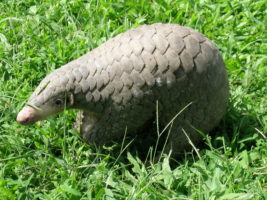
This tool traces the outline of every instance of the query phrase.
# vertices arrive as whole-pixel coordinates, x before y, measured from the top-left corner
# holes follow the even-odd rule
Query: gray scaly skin
[[[27,106],[19,113],[17,120],[24,125],[30,124],[66,109],[79,109],[83,111],[81,133],[85,141],[90,144],[101,145],[122,138],[126,129],[130,133],[140,127],[147,121],[155,117],[156,101],[159,106],[159,124],[165,126],[178,112],[191,103],[174,121],[167,145],[166,152],[172,149],[174,155],[190,147],[184,131],[196,145],[201,139],[200,134],[196,133],[196,129],[207,133],[217,125],[226,111],[229,93],[227,75],[224,63],[219,52],[209,39],[192,29],[174,24],[159,24],[145,25],[118,35],[88,53],[56,70],[43,79],[30,98]]]

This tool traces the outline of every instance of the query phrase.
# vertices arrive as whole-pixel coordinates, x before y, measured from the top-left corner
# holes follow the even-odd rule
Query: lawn
[[[204,199],[267,199],[267,0],[261,0],[217,0],[113,0],[0,0],[0,199],[148,199]],[[151,24],[156,22],[176,23],[191,27],[208,36],[221,51],[227,67],[230,82],[231,96],[227,113],[220,124],[197,150],[198,154],[189,151],[178,162],[170,162],[167,156],[162,162],[146,166],[138,157],[135,151],[120,144],[100,149],[91,147],[81,141],[78,133],[71,128],[75,115],[75,111],[66,111],[62,114],[28,127],[23,127],[15,121],[18,111],[22,108],[30,94],[45,75],[64,64],[80,56],[118,34],[143,24]]]

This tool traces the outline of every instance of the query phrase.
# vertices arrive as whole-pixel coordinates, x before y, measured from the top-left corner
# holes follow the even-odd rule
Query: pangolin
[[[222,118],[226,110],[229,94],[228,78],[224,62],[218,50],[209,39],[193,29],[175,24],[167,24],[157,23],[150,25],[144,25],[120,34],[104,43],[95,49],[57,69],[45,77],[30,97],[26,105],[17,116],[17,121],[24,125],[29,125],[44,119],[53,114],[58,113],[66,109],[78,109],[84,112],[80,128],[82,137],[88,144],[102,145],[114,141],[118,141],[124,136],[126,127],[130,135],[149,120],[154,119],[157,110],[159,125],[164,126],[171,122],[165,153],[171,150],[173,155],[178,154],[190,147],[189,138],[195,145],[201,141],[200,131],[207,133],[211,131]]]

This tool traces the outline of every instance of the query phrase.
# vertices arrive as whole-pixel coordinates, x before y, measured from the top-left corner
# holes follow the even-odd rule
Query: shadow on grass
[[[218,125],[209,133],[207,138],[204,138],[202,142],[196,146],[200,152],[200,155],[204,155],[206,150],[215,150],[221,154],[225,154],[227,148],[227,153],[233,155],[236,151],[236,153],[241,152],[244,150],[249,150],[256,145],[257,139],[262,138],[262,136],[258,133],[256,129],[261,130],[262,126],[258,116],[253,110],[240,109],[240,107],[236,108],[232,102],[230,102],[227,112],[224,117]],[[136,136],[134,140],[125,151],[121,156],[123,161],[126,159],[122,158],[128,154],[125,152],[130,152],[132,155],[137,156],[143,161],[149,158],[149,152],[154,150],[157,139],[156,128],[156,123],[152,120],[147,122],[145,126],[138,130]],[[178,163],[187,160],[193,160],[198,159],[195,152],[193,150],[185,152],[179,158],[175,158]],[[157,150],[159,153],[162,149],[166,138],[166,134],[163,134],[162,138],[159,140],[159,144]],[[130,142],[132,138],[126,138],[125,144],[129,144],[126,142]],[[120,144],[118,144],[118,151],[120,148]],[[116,150],[114,150],[114,154],[117,154]],[[154,155],[153,151],[150,155]]]

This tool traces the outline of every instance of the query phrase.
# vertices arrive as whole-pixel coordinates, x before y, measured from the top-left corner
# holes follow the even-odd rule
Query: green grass
[[[0,199],[204,199],[267,199],[267,167],[267,146],[267,0],[234,0],[230,1],[222,0],[178,0],[101,0],[97,1],[75,0],[1,0],[0,5]],[[45,75],[64,64],[82,55],[117,34],[146,23],[150,24],[156,22],[170,22],[192,27],[208,36],[222,52],[229,74],[231,97],[228,111],[220,126],[213,131],[213,136],[206,139],[206,144],[199,149],[200,158],[190,152],[171,167],[167,158],[162,162],[146,168],[133,151],[125,151],[121,154],[113,148],[99,149],[91,148],[80,140],[78,134],[70,129],[75,116],[73,111],[65,111],[62,115],[54,117],[30,127],[22,127],[15,121],[16,115],[38,83]]]

